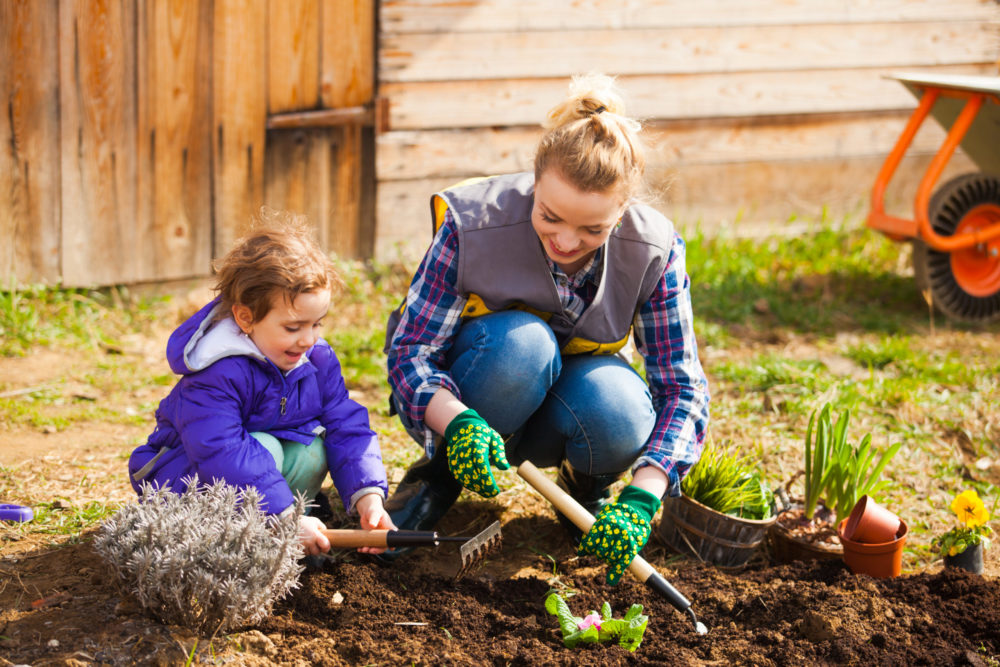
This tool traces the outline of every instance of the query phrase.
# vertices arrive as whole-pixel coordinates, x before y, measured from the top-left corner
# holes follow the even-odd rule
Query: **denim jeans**
[[[458,386],[463,403],[473,409],[507,440],[507,458],[514,467],[526,459],[540,467],[558,466],[564,458],[577,470],[590,476],[623,473],[638,458],[654,426],[655,416],[647,384],[636,371],[617,356],[576,355],[563,357],[553,333],[544,320],[523,311],[510,310],[466,320],[446,357],[447,368]],[[401,421],[413,437],[422,444],[423,437],[400,410]]]

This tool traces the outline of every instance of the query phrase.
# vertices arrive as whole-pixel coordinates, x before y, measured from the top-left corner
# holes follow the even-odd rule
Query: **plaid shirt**
[[[636,346],[644,360],[647,379],[657,420],[644,452],[632,468],[653,464],[669,476],[669,495],[680,495],[680,481],[700,456],[707,425],[709,396],[706,379],[697,354],[683,240],[677,235],[663,274],[648,301],[637,310],[633,332]],[[445,357],[462,323],[460,316],[468,299],[456,291],[459,244],[455,223],[449,210],[410,285],[404,310],[388,354],[389,382],[414,423],[422,426],[424,412],[432,396],[443,387],[460,399],[460,391],[444,367]],[[596,294],[603,254],[599,250],[587,265],[571,277],[548,261],[562,304],[571,318],[577,319]],[[425,426],[425,447],[429,456],[434,452],[433,432]]]

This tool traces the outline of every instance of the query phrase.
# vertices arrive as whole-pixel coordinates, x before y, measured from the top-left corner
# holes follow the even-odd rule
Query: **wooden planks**
[[[0,89],[4,94],[3,105],[4,113],[0,114],[0,192],[3,196],[0,212],[0,284],[7,288],[11,280],[23,283],[57,282],[59,277],[60,247],[59,93],[58,88],[59,61],[52,55],[57,52],[58,18],[58,0],[1,0],[0,6]]]
[[[59,3],[59,43],[60,91],[61,242],[63,282],[69,285],[133,282],[141,278],[144,255],[137,251],[140,236],[134,225],[137,209],[135,172],[136,166],[135,31],[135,4],[114,0],[68,0]]]
[[[321,0],[321,95],[322,105],[327,108],[348,107],[369,104],[374,98],[375,76],[375,0]]]
[[[139,204],[135,224],[138,244],[144,260],[138,268],[141,280],[175,279],[207,274],[210,269],[212,242],[212,93],[212,5],[208,0],[181,2],[166,0],[148,0],[139,4],[138,37],[138,158],[137,176]]]
[[[646,119],[666,119],[761,116],[784,114],[877,111],[912,108],[912,98],[899,83],[886,81],[883,70],[849,69],[818,72],[744,72],[724,74],[623,76],[618,79],[630,100],[629,114]],[[528,125],[537,126],[550,108],[564,98],[568,78],[513,79],[384,84],[380,93],[390,101],[389,124],[392,130]],[[930,68],[914,67],[905,71],[993,74],[996,65],[972,64]]]
[[[215,195],[213,257],[225,253],[248,224],[264,200],[264,154],[266,142],[267,84],[267,4],[254,0],[215,0],[213,20],[213,174]]]
[[[796,25],[541,31],[535,32],[464,32],[388,35],[381,41],[380,77],[385,82],[439,81],[565,77],[588,71],[612,72],[619,75],[664,75],[714,73],[834,70],[958,64],[989,61],[996,46],[996,24],[988,21],[948,21],[929,23],[857,23]]]
[[[482,0],[459,2],[444,0],[383,0],[380,4],[380,21],[384,32],[394,34],[419,33],[533,31],[560,30],[660,28],[706,26],[758,26],[842,23],[936,21],[960,20],[983,21],[996,19],[996,8],[981,0],[832,0],[826,3],[810,0],[703,0],[694,3],[687,0],[575,0],[571,3],[533,0]]]
[[[318,104],[320,91],[319,79],[320,59],[319,0],[269,0],[267,7],[267,25],[268,47],[266,55],[269,76],[267,80],[268,108],[269,113],[314,108]]]

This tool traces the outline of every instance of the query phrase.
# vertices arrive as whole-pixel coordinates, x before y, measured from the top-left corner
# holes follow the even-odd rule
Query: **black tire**
[[[978,296],[968,293],[958,282],[952,269],[952,253],[936,251],[918,238],[912,240],[914,273],[917,286],[922,291],[930,290],[934,307],[950,320],[978,323],[1000,320],[1000,289],[991,294]],[[962,175],[949,180],[934,193],[928,207],[928,215],[932,227],[937,234],[944,236],[953,235],[965,216],[974,208],[986,204],[993,204],[1000,208],[1000,178],[988,174],[975,173]]]

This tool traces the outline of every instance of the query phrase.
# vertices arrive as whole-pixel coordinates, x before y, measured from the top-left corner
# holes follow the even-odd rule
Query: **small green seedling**
[[[603,603],[600,615],[593,611],[583,618],[574,616],[563,598],[557,592],[548,596],[545,601],[546,610],[558,618],[563,637],[564,645],[568,648],[573,648],[580,643],[604,643],[615,641],[621,646],[633,652],[639,647],[648,622],[648,616],[642,613],[643,605],[633,604],[623,619],[614,619],[608,602]]]

